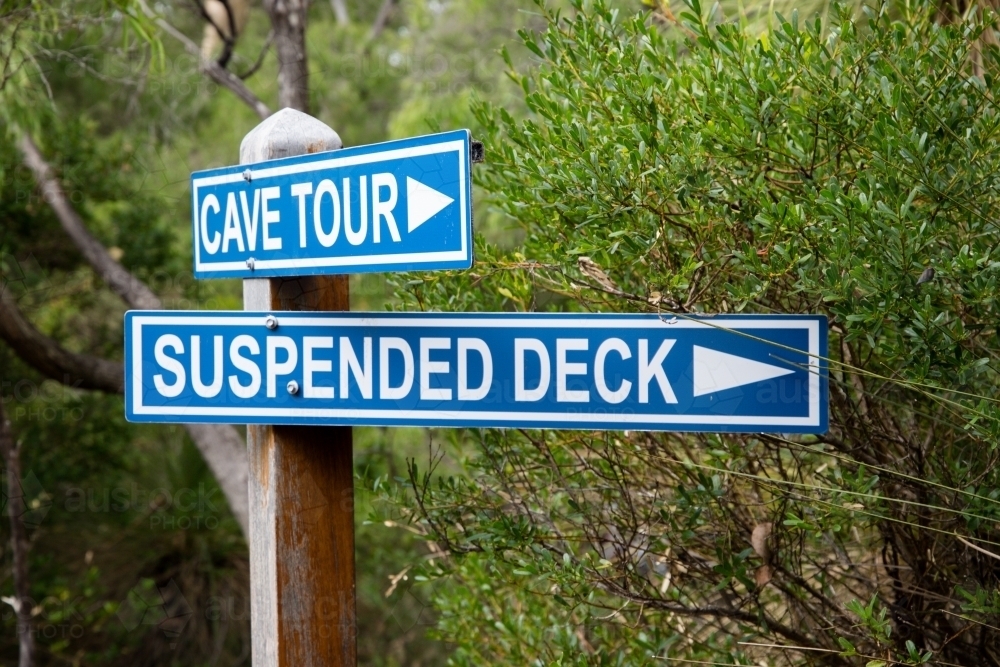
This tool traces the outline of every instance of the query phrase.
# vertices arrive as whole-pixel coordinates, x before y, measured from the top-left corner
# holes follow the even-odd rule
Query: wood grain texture
[[[352,430],[348,427],[249,426],[247,440],[250,465],[250,526],[252,646],[254,667],[354,667],[356,663],[356,629],[353,466]],[[349,311],[348,276],[311,276],[294,278],[244,280],[244,310],[272,313],[283,311]],[[308,116],[286,109],[271,118],[248,135],[240,149],[243,164],[286,155],[340,148],[340,140],[334,132]]]

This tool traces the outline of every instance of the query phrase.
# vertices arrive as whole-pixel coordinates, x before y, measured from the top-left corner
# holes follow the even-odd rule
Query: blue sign
[[[697,318],[647,315],[237,312],[132,311],[126,314],[126,415],[130,421],[349,425],[354,424],[424,426],[805,433],[824,433],[828,424],[827,325],[825,316],[721,316]]]
[[[473,256],[470,169],[470,133],[465,130],[193,173],[191,177],[194,267],[195,278],[260,277],[470,268]]]

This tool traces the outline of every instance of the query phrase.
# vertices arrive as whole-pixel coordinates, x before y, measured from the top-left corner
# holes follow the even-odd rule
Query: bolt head
[[[299,392],[299,387],[298,383],[294,380],[287,382],[286,388],[289,394],[295,395]]]
[[[255,259],[252,257],[246,260],[246,266],[247,266],[249,270],[253,271],[255,268]]]
[[[278,321],[276,317],[272,315],[268,315],[265,319],[265,325],[267,329],[271,330],[275,330],[278,326]]]
[[[252,179],[252,174],[250,169],[245,169],[242,175],[245,181],[250,182]]]

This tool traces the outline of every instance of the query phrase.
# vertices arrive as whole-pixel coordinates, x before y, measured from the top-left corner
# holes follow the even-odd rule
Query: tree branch
[[[330,0],[331,6],[336,18],[337,23],[342,26],[350,24],[350,19],[345,0]]]
[[[229,4],[229,0],[220,0],[227,15],[227,24],[230,30],[228,34],[218,25],[206,9],[203,1],[199,0],[192,0],[202,18],[214,29],[216,33],[223,42],[224,47],[222,52],[216,61],[221,68],[225,69],[232,55],[235,44],[235,37],[236,33],[235,20]],[[208,54],[203,53],[202,57],[207,59]]]
[[[30,137],[25,133],[19,144],[46,200],[56,213],[63,227],[96,272],[127,304],[136,309],[162,309],[161,300],[142,282],[113,259],[101,243],[91,235],[72,206],[52,170]],[[188,431],[219,484],[233,513],[243,530],[244,535],[248,537],[248,461],[244,440],[231,425],[185,425]],[[37,360],[40,364],[37,368],[47,376],[62,382],[67,374],[77,373],[94,381],[94,388],[121,393],[123,372],[104,365],[116,363],[97,360],[64,350],[56,343],[43,336],[21,317],[19,327],[17,317],[0,325],[5,333],[10,328],[13,337],[28,349],[25,361]],[[41,340],[42,349],[22,343],[25,336]],[[3,309],[8,312],[13,304],[9,298],[3,302]],[[97,387],[97,369],[103,386]],[[109,378],[117,374],[117,381]]]
[[[21,313],[9,292],[0,292],[0,336],[20,358],[47,377],[72,388],[97,390],[117,394],[124,393],[124,369],[121,363],[97,357],[70,352],[36,329]],[[231,425],[189,424],[184,426],[217,480],[231,510],[246,537],[249,533],[248,485],[248,464],[244,440]]]
[[[221,424],[185,424],[184,426],[217,481],[229,507],[245,538],[249,541],[249,465],[245,439],[233,426]]]
[[[96,390],[112,393],[123,393],[124,371],[121,363],[87,355],[70,352],[39,331],[24,318],[8,289],[0,292],[0,336],[20,358],[47,377],[70,387]]]
[[[143,283],[137,279],[119,263],[113,259],[103,245],[89,233],[80,217],[73,208],[62,186],[32,139],[27,133],[23,133],[18,145],[23,154],[25,163],[32,171],[45,200],[55,212],[63,228],[88,262],[115,293],[134,309],[156,309],[162,306],[158,297]]]
[[[271,109],[259,99],[245,84],[237,75],[221,66],[218,62],[211,60],[201,60],[200,71],[218,84],[228,89],[253,110],[261,119],[265,119],[271,115]],[[144,1],[140,0],[140,4],[144,13],[151,19],[164,31],[180,42],[188,53],[201,59],[201,53],[197,44],[165,20],[155,14]]]
[[[369,41],[373,41],[378,38],[385,28],[399,0],[384,0],[373,24],[369,36]]]
[[[226,68],[234,50],[237,33],[235,18],[231,7],[228,0],[220,0],[224,7],[227,15],[229,30],[228,35],[220,31],[217,26],[213,25],[219,33],[224,42],[224,49],[221,55],[216,61],[220,67]]]
[[[237,75],[240,80],[245,80],[257,72],[261,66],[266,55],[272,44],[274,37],[273,31],[269,31],[268,35],[262,48],[256,60],[249,70],[241,74]]]

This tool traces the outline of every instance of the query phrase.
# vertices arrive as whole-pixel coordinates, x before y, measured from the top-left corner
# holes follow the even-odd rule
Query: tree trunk
[[[279,67],[277,80],[279,89],[279,109],[288,107],[308,113],[308,66],[305,45],[305,35],[308,4],[307,0],[264,0],[263,5],[269,16],[274,34],[274,41]]]
[[[4,459],[7,475],[7,487],[8,493],[7,506],[11,527],[11,542],[13,554],[14,603],[17,616],[17,630],[19,641],[19,667],[30,667],[33,663],[34,645],[34,635],[32,628],[30,591],[28,575],[28,552],[30,546],[23,520],[26,506],[21,483],[20,456],[20,446],[14,443],[10,426],[0,402],[0,452]]]

